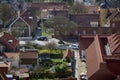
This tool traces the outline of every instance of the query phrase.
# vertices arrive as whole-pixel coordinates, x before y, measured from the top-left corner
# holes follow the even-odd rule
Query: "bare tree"
[[[8,4],[1,4],[1,7],[0,18],[2,20],[4,28],[5,27],[5,23],[11,18],[13,13],[12,14],[12,10]]]
[[[72,14],[76,14],[87,13],[87,8],[84,6],[85,5],[78,2],[77,2],[72,6],[70,7],[69,12]]]
[[[76,24],[68,19],[62,16],[56,16],[54,17],[49,19],[44,23],[45,25],[45,27],[50,28],[52,28],[55,34],[57,34],[61,36],[64,35],[70,35],[71,33],[75,34],[74,33],[77,29],[77,24]]]

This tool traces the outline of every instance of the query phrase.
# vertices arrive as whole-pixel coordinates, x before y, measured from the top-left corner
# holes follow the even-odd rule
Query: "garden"
[[[67,65],[68,61],[68,60],[63,61],[62,59],[63,55],[63,54],[65,50],[38,50],[39,56],[39,66],[34,70],[30,73],[30,75],[32,78],[34,80],[34,78],[38,80],[41,80],[39,79],[43,80],[46,79],[44,80],[48,79],[50,80],[50,79],[54,80],[58,80],[60,78],[67,78],[71,76],[72,76],[72,68]]]

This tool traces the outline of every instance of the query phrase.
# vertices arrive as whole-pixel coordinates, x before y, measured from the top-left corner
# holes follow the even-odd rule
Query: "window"
[[[112,23],[112,27],[115,27],[115,23]]]
[[[90,23],[91,27],[98,27],[98,21],[91,21]]]
[[[86,30],[83,30],[83,34],[85,35],[86,34]]]

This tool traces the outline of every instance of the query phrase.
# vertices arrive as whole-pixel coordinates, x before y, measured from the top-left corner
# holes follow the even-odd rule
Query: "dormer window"
[[[33,20],[32,19],[34,18],[30,16],[29,19]]]
[[[13,40],[8,40],[9,43],[13,43]]]

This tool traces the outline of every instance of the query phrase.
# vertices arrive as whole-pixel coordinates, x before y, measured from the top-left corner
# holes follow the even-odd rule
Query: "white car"
[[[58,49],[62,49],[63,50],[67,49],[67,46],[63,44],[59,44],[61,45],[58,45]]]
[[[77,50],[79,49],[78,44],[72,44],[68,46],[70,47],[69,48]]]

